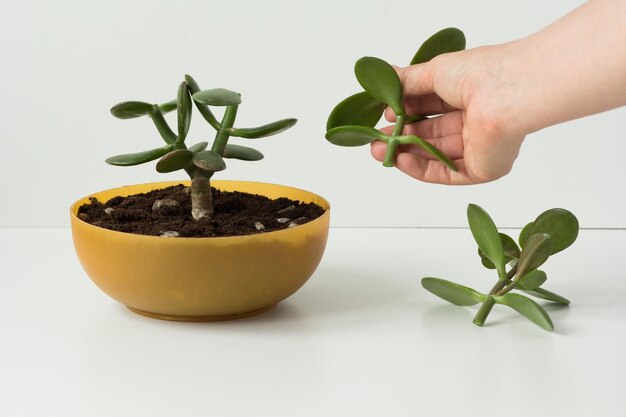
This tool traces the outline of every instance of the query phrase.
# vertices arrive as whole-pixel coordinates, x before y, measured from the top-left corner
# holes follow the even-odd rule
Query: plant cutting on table
[[[427,141],[415,135],[403,135],[405,125],[423,120],[427,116],[416,114],[406,115],[401,82],[394,68],[382,59],[371,57],[363,57],[356,62],[354,69],[357,80],[365,91],[352,95],[335,106],[328,118],[326,128],[326,139],[335,145],[351,147],[366,145],[378,139],[388,144],[383,164],[386,168],[394,166],[397,153],[401,145],[417,145],[424,149],[452,170],[457,171],[456,165],[448,157]],[[434,34],[422,44],[411,61],[411,65],[427,62],[436,56],[445,53],[458,51],[465,49],[466,41],[463,32],[455,28],[446,28]],[[389,136],[375,128],[388,105],[396,115],[396,121],[392,132]]]
[[[577,239],[579,228],[578,220],[572,213],[564,209],[558,208],[547,210],[523,228],[518,239],[519,245],[509,236],[500,232],[487,212],[475,204],[469,204],[467,211],[468,222],[473,236],[478,245],[478,252],[482,263],[486,268],[496,270],[499,279],[486,295],[471,288],[439,278],[427,277],[421,280],[422,286],[432,293],[453,304],[461,306],[470,306],[483,303],[472,322],[482,327],[495,304],[502,304],[512,308],[539,326],[549,331],[553,330],[553,324],[549,316],[541,306],[530,298],[512,291],[520,291],[535,297],[567,306],[571,301],[557,294],[542,288],[547,279],[546,273],[539,269],[549,257],[569,247]]]

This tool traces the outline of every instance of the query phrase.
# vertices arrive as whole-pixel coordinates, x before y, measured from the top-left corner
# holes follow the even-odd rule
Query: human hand
[[[493,181],[507,174],[510,170],[526,135],[515,111],[516,98],[519,94],[515,80],[508,79],[506,70],[511,56],[514,52],[509,44],[490,47],[484,47],[441,55],[426,63],[397,69],[403,88],[407,113],[434,117],[404,126],[404,134],[413,134],[427,140],[456,162],[459,172],[453,172],[417,145],[401,145],[395,165],[398,169],[421,181],[453,185],[474,184]],[[371,147],[373,157],[380,161],[384,159],[386,144],[376,140]],[[384,116],[391,122],[395,121],[395,114],[388,108]],[[386,133],[391,133],[392,127],[381,129]]]

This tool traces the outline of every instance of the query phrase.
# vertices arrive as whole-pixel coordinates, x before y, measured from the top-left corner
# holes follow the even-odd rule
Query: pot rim
[[[325,211],[321,216],[305,224],[292,228],[285,229],[253,234],[237,236],[205,237],[177,237],[173,239],[166,239],[169,241],[200,241],[209,240],[214,241],[228,239],[248,239],[256,237],[276,236],[276,234],[293,232],[293,231],[313,224],[317,222],[325,221],[325,218],[330,216],[330,203],[323,197],[310,191],[296,187],[279,184],[258,181],[236,180],[214,180],[211,184],[230,183],[244,183],[265,185],[282,187],[307,193],[315,197],[320,201],[315,203],[320,204]],[[72,221],[80,222],[86,227],[97,229],[99,232],[118,234],[148,239],[163,239],[162,237],[117,231],[96,226],[81,219],[77,216],[79,206],[85,204],[85,200],[97,194],[133,187],[158,185],[161,188],[179,184],[190,185],[190,180],[170,180],[124,185],[94,192],[80,198],[70,205],[70,216]]]

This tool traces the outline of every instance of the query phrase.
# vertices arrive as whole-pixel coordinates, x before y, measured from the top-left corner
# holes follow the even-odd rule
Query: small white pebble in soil
[[[256,222],[254,226],[255,226],[256,230],[260,231],[265,229],[265,226],[260,222]]]
[[[175,207],[180,205],[177,201],[169,199],[158,199],[153,203],[152,210],[152,211],[156,211],[163,207]]]
[[[291,205],[282,209],[277,212],[279,214],[285,214],[290,212],[294,210],[295,210],[295,205]]]
[[[299,224],[294,221],[292,221],[288,226],[288,228],[292,228],[298,226]]]
[[[178,237],[180,236],[178,232],[174,231],[162,231],[164,232],[160,232],[160,237]]]
[[[109,207],[104,209],[104,212],[109,215],[113,213],[111,212],[114,212],[114,208]]]
[[[286,218],[282,217],[284,218],[277,218],[276,220],[277,222],[282,224],[287,222],[291,220],[292,219]]]
[[[184,189],[184,193],[188,195],[191,193],[191,187],[185,187]]]

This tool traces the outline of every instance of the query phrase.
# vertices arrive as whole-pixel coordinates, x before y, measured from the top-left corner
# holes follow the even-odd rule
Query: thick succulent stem
[[[192,207],[191,214],[195,221],[203,218],[212,218],[213,214],[213,206],[211,189],[210,178],[212,173],[198,169],[196,169],[192,175],[191,188],[191,197]]]
[[[483,303],[481,307],[474,318],[473,323],[479,326],[483,326],[487,317],[491,311],[495,303],[493,296],[488,296]]]

